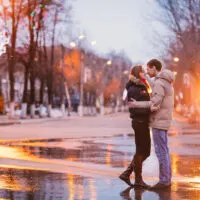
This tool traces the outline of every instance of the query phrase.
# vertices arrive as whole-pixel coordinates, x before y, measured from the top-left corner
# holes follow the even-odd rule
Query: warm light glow
[[[111,59],[110,61],[109,59],[107,62],[107,65],[111,65],[112,63]]]
[[[193,181],[199,183],[200,183],[200,177],[197,177],[193,178]]]
[[[70,47],[74,48],[76,45],[74,42],[70,42]]]
[[[85,38],[85,35],[80,35],[79,38],[80,41],[82,39]]]
[[[127,168],[128,164],[127,159],[128,156],[126,151],[124,154],[123,163],[124,168]]]
[[[82,184],[78,184],[77,188],[78,186],[77,191],[78,189],[78,200],[80,200],[84,199],[84,193],[85,195],[84,186]]]
[[[111,166],[111,153],[112,147],[109,143],[107,146],[106,159],[106,164],[109,166]]]
[[[14,148],[2,146],[0,146],[0,157],[3,158],[18,159],[18,158],[23,159],[28,158],[30,155],[24,152],[19,148],[18,150],[18,148]],[[6,155],[5,153],[6,151]]]
[[[74,179],[74,175],[73,174],[69,174],[67,175],[69,190],[69,196],[68,200],[74,200],[75,194],[75,188]]]
[[[174,57],[174,62],[179,62],[179,58],[178,57]]]
[[[91,44],[92,46],[96,45],[96,41],[92,41]]]
[[[22,190],[25,191],[31,191],[31,187],[29,186],[27,186],[27,184],[20,180],[18,176],[11,177],[8,175],[5,174],[0,176],[0,189],[3,190],[7,190],[22,191]],[[1,200],[1,197],[0,199]]]
[[[153,93],[152,92],[152,91],[151,87],[147,87],[149,88],[147,89],[149,94]]]
[[[175,72],[174,70],[173,72],[176,77],[177,73],[176,70]]]
[[[177,163],[179,159],[177,155],[173,154],[172,153],[171,162],[171,163],[173,175],[177,175],[178,174],[177,167]]]
[[[94,180],[90,179],[89,181],[90,195],[90,200],[96,200],[97,198],[96,189],[94,185]]]
[[[127,71],[126,69],[123,73],[125,74],[123,75],[128,75],[129,73],[128,69]]]

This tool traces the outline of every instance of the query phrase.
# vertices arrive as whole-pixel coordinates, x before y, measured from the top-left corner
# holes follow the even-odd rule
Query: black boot
[[[130,176],[134,169],[134,159],[133,159],[128,167],[119,177],[119,178],[125,182],[130,186],[132,187],[133,185],[130,180]]]
[[[134,169],[135,175],[135,182],[134,187],[143,188],[147,189],[151,187],[143,181],[142,174],[142,163],[144,159],[143,160],[143,156],[136,155],[135,158],[135,165]]]

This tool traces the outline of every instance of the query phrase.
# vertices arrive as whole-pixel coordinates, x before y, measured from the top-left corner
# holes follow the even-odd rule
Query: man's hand
[[[135,99],[131,98],[131,101],[128,101],[128,107],[130,108],[134,108],[135,106],[136,101],[137,102]]]
[[[151,112],[154,112],[160,109],[160,106],[153,105],[152,104],[150,108]]]

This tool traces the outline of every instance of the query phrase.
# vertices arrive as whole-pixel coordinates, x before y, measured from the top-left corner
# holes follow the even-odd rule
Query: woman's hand
[[[134,108],[135,106],[136,100],[132,98],[131,97],[131,101],[128,101],[128,107],[130,108]]]

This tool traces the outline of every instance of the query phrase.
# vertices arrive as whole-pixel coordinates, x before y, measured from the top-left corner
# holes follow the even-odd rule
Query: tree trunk
[[[27,115],[27,104],[28,98],[27,100],[28,92],[28,66],[29,65],[25,64],[24,80],[24,88],[22,101],[21,116],[22,119],[26,119]]]
[[[50,67],[47,79],[48,79],[48,85],[47,83],[48,87],[48,99],[49,103],[48,110],[49,110],[48,112],[48,116],[51,117],[51,112],[53,100],[53,75],[54,59],[54,49],[55,39],[55,35],[57,20],[58,13],[58,9],[56,8],[54,16],[54,22],[52,34],[51,43],[51,54]]]
[[[41,83],[40,88],[40,104],[43,104],[44,94],[44,80],[42,77],[40,80]]]
[[[65,110],[65,89],[63,84],[61,93],[60,97],[61,101],[61,111],[63,114],[64,117],[66,113]]]
[[[68,116],[70,116],[71,106],[71,101],[68,87],[66,83],[65,84],[65,88],[66,96],[68,104]]]
[[[10,107],[9,105],[10,109],[9,107],[10,111],[9,114],[9,118],[12,119],[14,118],[14,103],[15,105],[14,100],[14,93],[15,95],[14,88],[14,71],[13,73],[14,69],[14,64],[15,66],[14,59],[12,58],[10,59],[9,68],[9,72],[10,88]]]

